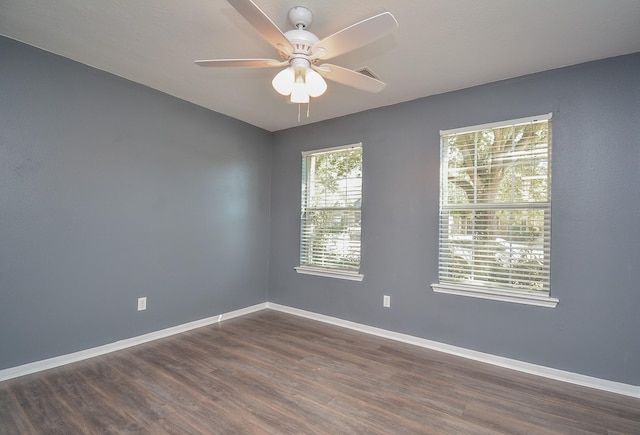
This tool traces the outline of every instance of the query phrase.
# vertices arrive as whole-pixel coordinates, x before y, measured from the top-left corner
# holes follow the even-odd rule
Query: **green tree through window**
[[[351,145],[346,147],[311,152],[303,154],[300,263],[301,267],[325,269],[350,273],[358,273],[360,268],[361,213],[362,187],[362,145]]]
[[[549,294],[550,208],[550,118],[495,126],[441,134],[442,169],[440,227],[440,282]]]

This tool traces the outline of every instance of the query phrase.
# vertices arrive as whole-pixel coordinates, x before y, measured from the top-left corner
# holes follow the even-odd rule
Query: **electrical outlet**
[[[390,307],[390,296],[388,295],[384,295],[383,298],[383,307]]]
[[[137,310],[139,311],[146,310],[147,300],[147,298],[145,297],[142,297],[138,298]]]

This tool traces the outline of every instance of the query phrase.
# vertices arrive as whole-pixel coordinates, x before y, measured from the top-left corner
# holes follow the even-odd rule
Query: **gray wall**
[[[269,193],[272,134],[128,81],[0,37],[0,369],[85,349],[266,301],[268,282]],[[148,296],[148,311],[136,312],[137,297]]]
[[[270,301],[319,313],[497,355],[610,380],[640,385],[640,286],[638,276],[640,262],[640,53],[519,78],[436,96],[275,133],[272,168]],[[429,285],[437,280],[439,159],[439,130],[536,115],[553,111],[553,184],[551,292],[561,303],[553,309],[433,293]],[[363,141],[363,222],[362,261],[363,283],[296,274],[293,268],[298,264],[301,151]],[[382,308],[382,294],[391,294],[391,308]]]
[[[111,75],[0,37],[0,369],[104,344],[266,301],[270,301],[484,352],[640,386],[640,291],[636,275],[640,267],[640,68],[640,54],[571,67],[441,95],[272,134]],[[549,309],[433,293],[428,285],[437,280],[439,130],[540,114],[553,111],[553,186],[552,295],[561,299],[557,308]],[[361,283],[297,274],[301,151],[357,142],[364,142],[363,257]],[[148,311],[136,312],[136,298],[148,296]],[[392,308],[382,309],[382,294],[392,295]]]

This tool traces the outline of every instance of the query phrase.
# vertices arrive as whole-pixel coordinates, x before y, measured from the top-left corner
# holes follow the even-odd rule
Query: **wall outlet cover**
[[[138,311],[146,310],[147,298],[145,297],[140,297],[139,299],[138,297],[138,302],[137,307]]]

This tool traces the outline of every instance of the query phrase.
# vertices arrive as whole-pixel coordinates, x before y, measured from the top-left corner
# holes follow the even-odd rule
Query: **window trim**
[[[302,157],[306,157],[310,155],[326,153],[357,148],[363,149],[362,142],[344,145],[332,147],[317,149],[312,150],[302,151],[301,152]]]
[[[363,280],[364,275],[360,273],[337,270],[325,269],[307,266],[298,266],[294,268],[298,274],[303,274],[312,275],[326,277],[336,278],[348,280],[359,281]]]
[[[360,273],[361,268],[357,271],[326,268],[304,265],[300,264],[293,269],[300,274],[317,276],[334,278],[355,281],[363,281],[364,275]],[[300,152],[303,159],[311,155],[315,155],[357,148],[363,150],[363,146],[362,142],[358,142],[349,144],[331,147],[309,150]],[[360,260],[362,260],[362,244],[360,247]],[[302,242],[300,239],[299,249]]]
[[[504,291],[488,287],[486,289],[477,287],[468,287],[460,285],[456,285],[447,283],[443,284],[439,283],[432,283],[431,287],[434,293],[440,293],[465,296],[491,300],[531,305],[544,307],[555,308],[559,302],[559,299],[548,296],[534,294],[530,292]]]
[[[439,282],[430,284],[433,292],[479,298],[484,299],[537,306],[555,308],[560,300],[550,296],[550,289],[548,295],[540,294],[530,291],[513,289],[505,290],[491,287],[490,284],[484,286],[480,284],[476,286],[453,283],[443,283]],[[548,121],[552,120],[552,113],[545,114],[471,126],[440,131],[440,137],[453,134],[466,133],[471,131],[486,130],[504,127],[510,125],[526,124],[531,122]],[[440,197],[442,197],[442,184],[439,188],[440,192]],[[440,264],[440,254],[438,254],[438,264]],[[438,220],[438,226],[441,218],[439,215]],[[442,172],[442,159],[440,162]],[[440,245],[440,236],[438,242]],[[551,198],[548,199],[550,204]]]
[[[441,136],[462,133],[471,131],[484,130],[503,127],[510,125],[526,124],[527,123],[547,120],[547,121],[552,119],[552,112],[546,114],[502,121],[482,124],[439,131]]]

